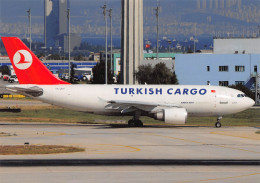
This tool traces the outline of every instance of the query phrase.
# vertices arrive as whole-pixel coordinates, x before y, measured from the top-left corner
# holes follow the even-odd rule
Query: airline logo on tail
[[[14,64],[17,68],[21,70],[25,70],[29,68],[32,64],[33,61],[32,56],[28,51],[24,50],[18,50],[14,55],[13,60]]]
[[[2,37],[2,40],[14,69],[20,84],[27,84],[48,85],[71,84],[69,83],[61,80],[52,74],[52,72],[43,64],[41,60],[39,60],[37,56],[32,52],[30,50],[19,38],[15,37]]]

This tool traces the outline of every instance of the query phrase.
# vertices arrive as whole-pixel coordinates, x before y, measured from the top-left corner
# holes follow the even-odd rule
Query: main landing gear
[[[128,126],[131,127],[143,127],[143,125],[142,121],[138,119],[139,120],[132,119],[128,121]]]
[[[221,122],[219,121],[223,118],[222,117],[218,117],[217,120],[216,124],[215,122],[215,127],[218,128],[222,127],[221,126]]]
[[[128,121],[128,126],[131,127],[143,127],[143,124],[141,120],[139,120],[140,116],[141,116],[141,112],[137,111],[137,113],[136,111],[133,117],[134,118]]]

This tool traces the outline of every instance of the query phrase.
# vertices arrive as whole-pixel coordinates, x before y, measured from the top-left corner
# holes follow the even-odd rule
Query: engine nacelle
[[[187,117],[188,115],[186,109],[182,108],[170,108],[168,109],[164,109],[164,110],[157,113],[155,113],[154,117],[156,120],[160,120],[166,122],[164,123],[175,124],[180,124],[178,125],[184,124],[186,123]]]

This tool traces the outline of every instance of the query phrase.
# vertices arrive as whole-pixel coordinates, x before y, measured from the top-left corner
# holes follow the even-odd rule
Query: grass
[[[40,146],[32,145],[21,145],[13,146],[7,145],[5,146],[0,146],[0,155],[13,155],[32,154],[50,154],[63,153],[82,152],[85,150],[82,148],[73,147],[69,146],[51,145],[44,145]]]
[[[253,108],[242,112],[230,115],[225,115],[221,121],[221,122],[223,126],[260,126],[260,108],[254,109]],[[195,125],[204,125],[206,126],[214,124],[216,121],[216,117],[191,117],[189,118],[188,119],[188,124]]]
[[[260,134],[260,131],[257,131],[256,134]]]
[[[103,116],[72,111],[72,110],[63,109],[55,107],[44,107],[41,109],[33,109],[32,107],[24,110],[20,113],[0,113],[0,121],[19,122],[44,122],[67,123],[110,123],[113,121],[128,121],[132,117],[121,117],[107,116]],[[228,115],[223,117],[221,121],[223,126],[260,126],[260,108],[258,109],[250,109],[243,112],[232,115]],[[216,117],[188,117],[187,125],[212,126],[216,123]],[[163,122],[155,120],[151,118],[145,117],[141,118],[145,125],[165,125]]]

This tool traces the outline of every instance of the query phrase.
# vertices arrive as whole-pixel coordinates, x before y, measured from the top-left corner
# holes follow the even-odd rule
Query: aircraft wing
[[[37,86],[35,86],[27,88],[20,87],[11,85],[12,86],[6,86],[6,89],[13,92],[25,95],[31,97],[38,97],[42,95],[43,93],[43,89]]]
[[[182,106],[180,106],[175,104],[167,103],[158,103],[152,102],[134,101],[115,100],[108,101],[109,104],[105,107],[105,109],[110,110],[121,111],[122,114],[133,112],[139,110],[147,112],[154,112],[167,108],[171,108],[175,107],[178,108]]]

